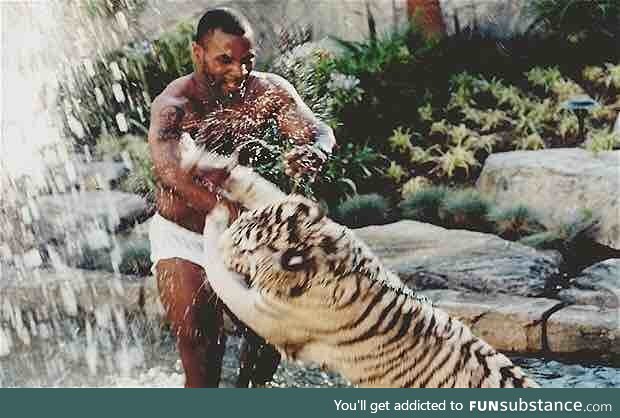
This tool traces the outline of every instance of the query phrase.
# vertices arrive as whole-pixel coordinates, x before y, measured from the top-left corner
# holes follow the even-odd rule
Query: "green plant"
[[[442,186],[432,186],[420,189],[403,200],[399,205],[402,218],[409,219],[421,222],[425,222],[440,225],[442,221],[439,212],[444,200],[450,190]]]
[[[118,266],[119,272],[123,274],[126,274],[142,276],[147,276],[151,274],[150,270],[152,265],[150,258],[150,245],[147,239],[146,241],[130,244],[125,247],[122,252],[122,259]]]
[[[526,236],[541,233],[545,228],[539,220],[537,215],[531,210],[525,206],[521,205],[511,207],[505,207],[501,208],[497,207],[490,210],[488,218],[493,224],[496,233],[503,238],[514,241],[519,240]]]
[[[620,146],[620,133],[616,132],[611,132],[606,129],[598,130],[592,131],[588,134],[588,138],[585,144],[586,148],[587,149],[595,154],[606,151],[610,151],[615,149]]]
[[[456,169],[463,169],[468,176],[471,168],[479,165],[474,153],[466,144],[466,141],[470,136],[472,132],[466,128],[464,124],[460,124],[458,127],[454,127],[448,131],[451,141],[451,145],[447,146],[447,150],[436,149],[436,153],[440,155],[435,157],[436,167],[430,172],[436,172],[443,177],[452,178]]]
[[[452,191],[446,195],[442,204],[439,209],[439,215],[442,221],[443,225],[449,228],[456,228],[484,232],[490,231],[490,226],[487,217],[490,208],[490,204],[481,194],[474,190],[470,189]]]
[[[130,135],[126,135],[121,137],[105,136],[98,139],[95,151],[95,156],[101,159],[110,159],[124,162],[130,171],[128,177],[122,181],[120,188],[124,191],[139,194],[145,197],[149,203],[154,204],[154,193],[156,185],[148,143],[144,137]]]
[[[550,36],[559,38],[570,43],[575,44],[590,40],[602,42],[617,38],[620,33],[620,4],[615,0],[597,0],[593,1],[575,0],[534,0],[529,3],[529,11],[535,18],[533,28],[542,28]]]
[[[194,29],[192,24],[182,23],[174,30],[167,32],[154,42],[136,42],[125,46],[121,49],[110,52],[95,60],[84,60],[82,64],[68,70],[59,84],[59,107],[64,131],[67,137],[73,139],[77,146],[87,145],[93,146],[99,136],[106,135],[143,134],[148,123],[151,98],[159,94],[172,80],[193,71],[190,47]]]
[[[570,247],[574,247],[580,243],[587,242],[589,243],[594,242],[599,226],[599,219],[595,216],[593,211],[588,209],[580,209],[575,211],[571,218],[542,233],[535,234],[529,237],[524,238],[520,242],[543,249],[555,249],[560,251],[564,251]]]
[[[403,154],[407,154],[411,151],[412,147],[411,139],[412,135],[410,129],[399,127],[394,129],[391,136],[387,139],[391,150]]]
[[[525,136],[520,136],[516,138],[513,142],[514,146],[519,150],[537,150],[545,148],[545,143],[541,136],[537,133],[535,133]]]
[[[372,225],[377,225],[384,224],[389,220],[390,212],[390,208],[388,202],[383,196],[376,194],[370,194],[366,195],[359,195],[351,197],[339,205],[334,211],[333,215],[336,221],[352,228],[357,228]]]
[[[386,166],[386,158],[368,145],[359,145],[345,142],[339,147],[328,161],[325,169],[312,186],[315,197],[326,201],[331,206],[348,197],[382,189],[381,179]]]
[[[402,182],[403,178],[407,176],[407,174],[401,165],[398,164],[394,162],[391,162],[390,165],[386,171],[386,176],[394,182],[394,183],[399,184]]]
[[[401,190],[401,197],[406,200],[407,199],[422,189],[430,186],[431,184],[429,178],[418,176],[410,179],[402,185]]]

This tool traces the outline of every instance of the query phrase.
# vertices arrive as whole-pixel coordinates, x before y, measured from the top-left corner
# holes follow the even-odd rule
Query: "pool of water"
[[[125,344],[114,348],[108,347],[107,352],[100,352],[97,368],[93,372],[92,361],[89,362],[86,341],[75,340],[70,343],[54,343],[21,353],[0,358],[0,386],[9,387],[139,387],[183,387],[184,378],[178,354],[172,338],[164,338],[156,341],[144,340],[134,344]],[[559,361],[534,358],[513,357],[513,360],[544,387],[577,388],[601,388],[620,387],[620,369],[601,365],[584,365],[563,363]],[[346,380],[335,374],[326,372],[317,367],[305,367],[289,362],[283,362],[278,369],[270,387],[342,387],[349,386]],[[221,386],[232,387],[236,377],[240,338],[231,335],[227,341]]]

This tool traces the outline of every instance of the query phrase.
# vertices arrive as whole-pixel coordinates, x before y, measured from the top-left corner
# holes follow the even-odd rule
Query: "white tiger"
[[[477,337],[462,323],[449,317],[446,313],[418,300],[348,229],[328,219],[316,204],[301,197],[291,196],[244,213],[228,228],[228,211],[220,205],[207,217],[205,228],[206,268],[211,285],[231,311],[290,359],[319,363],[331,370],[339,372],[355,385],[366,387],[536,387],[538,386],[507,358]]]

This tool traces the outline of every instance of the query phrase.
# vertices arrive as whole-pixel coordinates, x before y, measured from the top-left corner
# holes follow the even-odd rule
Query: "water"
[[[83,349],[77,342],[74,346],[54,345],[41,348],[43,363],[32,363],[33,353],[12,356],[4,360],[0,356],[0,370],[4,370],[4,386],[56,387],[173,388],[183,386],[184,378],[179,358],[173,340],[169,338],[161,338],[147,345],[129,346],[109,353],[111,358],[122,358],[128,365],[121,373],[109,365],[96,374],[91,373],[87,360],[80,358],[79,352]],[[516,357],[512,359],[544,387],[557,388],[607,388],[620,387],[620,369],[598,365],[580,365],[564,363],[558,361]],[[284,361],[278,369],[269,387],[349,387],[348,382],[336,374],[326,372],[317,367],[303,367],[297,364]],[[240,338],[231,335],[227,341],[227,347],[223,367],[221,387],[233,387],[237,372]],[[23,367],[7,367],[7,362],[11,364],[21,363]],[[20,371],[8,377],[7,370]]]

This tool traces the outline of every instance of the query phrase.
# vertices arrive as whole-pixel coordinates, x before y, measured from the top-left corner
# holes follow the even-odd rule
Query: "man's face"
[[[207,83],[213,88],[216,95],[224,97],[234,94],[240,91],[253,68],[255,55],[252,41],[246,37],[228,34],[217,29],[193,44],[193,48],[198,74],[204,76]]]

